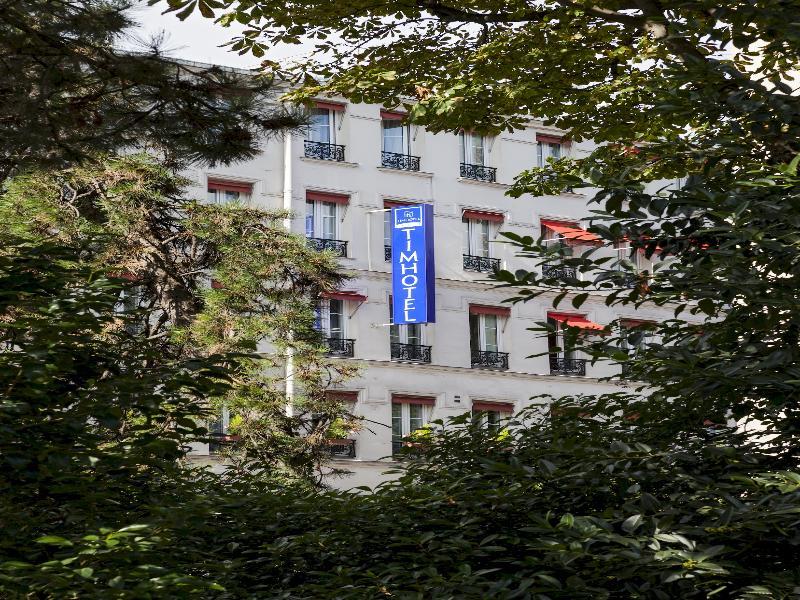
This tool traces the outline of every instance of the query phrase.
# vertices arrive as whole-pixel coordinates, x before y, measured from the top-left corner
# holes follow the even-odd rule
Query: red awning
[[[431,406],[435,406],[435,397],[406,395],[402,394],[392,394],[392,404],[419,404]]]
[[[220,179],[209,179],[207,183],[208,190],[219,190],[237,192],[251,194],[253,185],[252,183],[238,182],[233,182]]]
[[[490,315],[494,315],[506,317],[510,316],[510,307],[504,307],[492,306],[473,304],[469,304],[469,314],[474,314],[478,315],[483,314]]]
[[[537,142],[546,143],[558,144],[562,144],[569,143],[563,137],[559,136],[544,134],[537,133],[536,138]]]
[[[502,223],[504,220],[504,216],[502,213],[494,212],[489,212],[474,210],[465,210],[463,213],[463,218],[469,219],[484,220],[492,222]]]
[[[367,296],[351,291],[336,291],[334,292],[323,292],[322,297],[328,299],[332,299],[348,301],[360,302],[364,302],[367,300]]]
[[[604,327],[589,320],[585,316],[560,313],[548,313],[548,318],[549,318],[562,323],[568,326],[584,329],[601,331],[605,329]]]
[[[472,411],[493,411],[505,413],[514,413],[514,404],[506,402],[473,401],[472,406]]]
[[[568,240],[585,243],[598,244],[602,244],[602,238],[579,227],[575,224],[548,220],[541,220],[541,226],[549,229],[561,235]]]
[[[346,106],[341,103],[326,101],[316,101],[315,104],[316,108],[326,109],[336,111],[344,111]]]
[[[358,399],[359,392],[357,391],[331,390],[327,390],[325,393],[328,398],[343,402],[355,403]]]
[[[402,120],[406,118],[408,114],[401,112],[384,110],[380,110],[380,115],[383,120]]]
[[[621,318],[620,323],[625,327],[631,328],[632,327],[638,327],[642,326],[647,327],[655,327],[656,323],[652,321],[638,319],[632,318]]]
[[[389,208],[406,207],[411,205],[414,203],[409,202],[393,201],[389,200],[385,200],[383,204],[385,208]]]
[[[349,204],[350,195],[310,190],[306,190],[306,197],[307,201],[314,201],[331,202],[341,204]]]

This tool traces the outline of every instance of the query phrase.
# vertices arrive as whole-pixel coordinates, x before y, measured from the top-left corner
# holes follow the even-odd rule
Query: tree
[[[129,0],[94,1],[90,0],[3,0],[0,6],[0,136],[3,140],[0,155],[0,184],[18,169],[48,165],[60,168],[105,152],[148,147],[179,163],[191,162],[228,163],[257,154],[259,138],[301,125],[303,119],[268,101],[273,91],[272,80],[214,67],[209,68],[168,59],[155,43],[139,52],[121,50],[116,47],[126,38],[133,23],[126,11],[136,3]]]
[[[217,403],[226,405],[237,418],[237,443],[230,454],[241,469],[279,472],[313,481],[325,456],[327,431],[335,420],[345,415],[341,404],[327,395],[326,389],[353,371],[328,358],[319,332],[314,329],[314,309],[322,293],[338,288],[343,279],[332,256],[312,250],[303,239],[288,232],[282,224],[283,214],[235,204],[223,205],[202,204],[185,197],[182,187],[187,183],[145,155],[106,158],[97,165],[55,171],[33,172],[13,178],[0,201],[1,235],[25,236],[31,243],[60,243],[66,248],[83,248],[83,262],[97,270],[126,278],[131,283],[124,305],[134,321],[134,334],[159,350],[145,364],[158,369],[175,360],[237,354],[231,388]],[[291,352],[296,395],[286,400],[287,353]],[[294,407],[287,415],[287,402]]]

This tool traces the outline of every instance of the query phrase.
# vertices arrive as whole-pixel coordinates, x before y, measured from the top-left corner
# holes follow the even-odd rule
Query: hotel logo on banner
[[[428,204],[422,204],[393,208],[391,213],[392,233],[391,243],[392,257],[392,272],[393,324],[426,323],[435,323],[435,282],[433,236],[433,206]]]

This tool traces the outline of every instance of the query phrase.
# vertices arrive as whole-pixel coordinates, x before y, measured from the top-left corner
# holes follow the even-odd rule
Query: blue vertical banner
[[[429,204],[420,204],[393,208],[391,212],[392,235],[391,239],[392,269],[393,324],[435,323],[435,283],[433,213],[433,206]]]

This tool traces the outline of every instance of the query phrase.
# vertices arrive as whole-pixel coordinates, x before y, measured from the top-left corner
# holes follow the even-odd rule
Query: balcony
[[[567,375],[586,376],[586,359],[568,358],[550,355],[550,370],[551,374],[560,375]]]
[[[354,339],[336,338],[330,337],[325,339],[325,343],[328,349],[328,355],[342,357],[354,357]]]
[[[392,250],[391,246],[385,245],[384,248],[384,260],[388,262],[389,261],[391,261],[392,255]]]
[[[501,370],[507,370],[509,367],[508,358],[509,354],[505,352],[488,351],[480,350],[473,350],[471,354],[471,362],[472,368],[479,368]]]
[[[347,257],[347,248],[348,242],[339,240],[308,237],[307,240],[308,245],[315,250],[320,251],[328,251],[333,252],[336,257]]]
[[[393,342],[391,345],[391,359],[398,361],[418,363],[430,363],[432,347],[424,345],[414,344],[397,343]]]
[[[463,266],[464,270],[479,272],[483,272],[494,273],[500,269],[500,259],[478,256],[468,255],[464,254],[463,257]]]
[[[496,183],[496,168],[488,167],[481,165],[476,165],[465,163],[460,163],[460,177],[480,181],[491,183]]]
[[[305,140],[304,145],[305,157],[321,160],[326,160],[330,161],[343,162],[345,158],[345,146],[320,142]]]
[[[408,155],[397,153],[383,151],[381,157],[381,166],[385,168],[415,172],[420,170],[420,162],[421,158],[417,156]]]
[[[355,458],[356,454],[356,441],[351,439],[328,439],[326,443],[331,456],[341,458]]]
[[[555,279],[564,282],[569,282],[578,278],[577,268],[566,266],[562,264],[546,264],[542,266],[542,277],[546,279]]]

